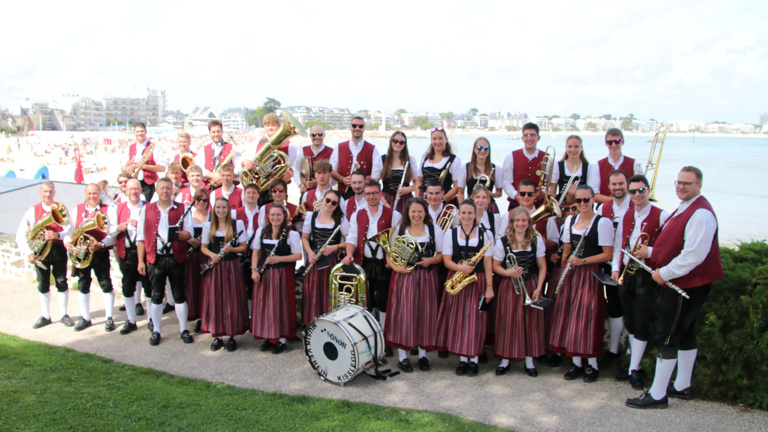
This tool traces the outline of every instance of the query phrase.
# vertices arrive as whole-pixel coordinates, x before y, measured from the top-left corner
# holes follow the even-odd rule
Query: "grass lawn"
[[[149,369],[126,365],[93,355],[0,334],[0,431],[31,430],[64,431],[172,430],[177,431],[233,430],[382,431],[413,430],[422,431],[483,431],[500,429],[449,415],[329,399],[268,393],[199,380],[180,377]]]

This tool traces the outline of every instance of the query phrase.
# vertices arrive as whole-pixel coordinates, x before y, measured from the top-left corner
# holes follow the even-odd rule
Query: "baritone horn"
[[[648,178],[650,170],[654,171],[650,181],[650,200],[657,203],[657,200],[654,193],[660,161],[668,128],[666,125],[662,124],[658,129],[653,138],[647,163],[645,169],[646,178]],[[654,154],[658,148],[658,153],[654,162]]]
[[[282,177],[290,168],[290,163],[287,155],[278,149],[282,144],[297,134],[297,126],[293,125],[286,114],[283,110],[283,121],[281,127],[277,132],[256,154],[253,159],[254,167],[250,170],[241,170],[240,179],[243,187],[252,184],[256,184],[260,192],[266,191],[272,179]]]
[[[445,212],[436,222],[443,232],[447,232],[447,230],[451,229],[456,216],[458,211],[456,206],[452,204],[445,205],[444,212]]]
[[[82,269],[89,266],[93,257],[93,253],[89,248],[95,243],[100,242],[106,237],[109,224],[108,217],[101,213],[96,213],[95,217],[85,219],[73,234],[71,240],[71,244],[74,252],[68,253],[68,259],[75,268]]]
[[[556,152],[553,146],[548,146],[541,160],[541,169],[536,171],[536,175],[539,176],[539,182],[538,187],[543,193],[547,194],[549,191],[553,174],[553,170],[555,162]],[[551,150],[551,156],[550,153],[550,148]]]
[[[52,242],[45,239],[45,232],[49,226],[56,224],[63,227],[69,224],[70,221],[68,209],[62,204],[54,202],[51,206],[51,211],[40,219],[29,231],[27,237],[28,244],[34,255],[36,261],[42,261],[48,254],[52,246]]]
[[[367,297],[367,280],[364,269],[355,263],[347,265],[339,263],[331,270],[329,278],[330,290],[330,310],[334,310],[339,307],[352,304],[367,308],[368,304]]]

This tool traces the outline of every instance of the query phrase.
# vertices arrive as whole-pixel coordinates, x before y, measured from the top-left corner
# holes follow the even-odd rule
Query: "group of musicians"
[[[239,173],[254,169],[254,158],[281,130],[280,118],[270,113],[262,119],[268,136],[241,155],[233,143],[225,142],[221,123],[213,119],[208,126],[210,140],[197,155],[189,153],[190,135],[178,135],[179,154],[170,163],[148,138],[144,124],[134,126],[136,141],[126,149],[118,182],[121,190],[110,205],[97,185],[87,185],[85,200],[70,218],[45,218],[50,212],[61,212],[52,182],[41,183],[41,202],[27,211],[17,232],[17,243],[36,269],[42,314],[33,328],[50,325],[50,281],[55,280],[62,323],[80,332],[93,324],[88,307],[92,272],[103,292],[107,332],[116,328],[108,251],[114,249],[121,272],[126,316],[121,335],[137,330],[137,317],[144,314],[140,292],[145,294],[151,345],[160,345],[162,314],[175,309],[182,342],[193,343],[192,333],[211,333],[211,350],[237,350],[236,337],[250,331],[255,339],[264,339],[260,350],[280,354],[297,332],[295,276],[304,277],[300,316],[305,326],[330,311],[330,270],[338,263],[361,266],[368,282],[367,308],[378,316],[389,356],[397,348],[398,368],[406,374],[415,371],[408,355],[417,355],[419,370],[431,370],[426,351],[437,350],[440,358],[458,355],[457,375],[477,376],[488,344],[500,361],[495,375],[509,373],[511,360],[524,360],[524,372],[536,378],[535,359],[557,367],[565,356],[572,358],[565,380],[597,381],[600,367],[618,359],[622,331],[629,331],[630,362],[615,377],[644,390],[640,361],[650,337],[654,337],[660,353],[651,389],[626,404],[638,408],[666,408],[668,397],[692,398],[691,378],[696,357],[696,318],[713,282],[723,277],[714,210],[701,194],[702,172],[694,167],[683,167],[674,185],[681,204],[671,215],[651,203],[652,188],[637,161],[622,154],[623,133],[613,128],[604,136],[609,155],[597,163],[588,163],[579,136],[567,137],[563,159],[554,162],[548,183],[540,174],[547,166],[547,153],[537,148],[539,127],[529,122],[522,129],[523,148],[508,153],[501,168],[491,162],[490,141],[477,138],[467,165],[455,155],[445,129],[431,129],[429,150],[419,159],[409,154],[406,133],[394,132],[384,155],[363,138],[366,124],[359,116],[351,120],[351,139],[331,148],[325,144],[325,131],[319,124],[310,128],[311,144],[298,151],[286,140],[279,145],[291,167],[261,187],[259,183],[237,184]],[[67,314],[67,256],[86,253],[90,261],[76,268],[81,316],[76,325]],[[418,254],[408,265],[377,240],[377,234],[392,228],[391,243],[406,237]],[[46,254],[33,249],[28,236],[46,220],[40,239],[51,246]],[[302,193],[299,207],[287,201],[287,185],[296,181]],[[94,235],[93,218],[109,220],[109,229],[102,235]],[[496,201],[503,190],[509,198],[508,213]],[[609,328],[609,347],[603,346],[606,314]],[[651,329],[652,316],[658,315],[657,329]],[[305,267],[296,271],[296,263],[303,260]],[[632,268],[636,259],[646,268]],[[676,365],[676,381],[669,382]],[[81,238],[90,238],[83,250]]]

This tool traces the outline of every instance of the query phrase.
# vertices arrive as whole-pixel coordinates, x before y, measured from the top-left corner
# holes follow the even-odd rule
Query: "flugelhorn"
[[[533,302],[529,295],[525,286],[525,282],[520,278],[511,277],[514,290],[517,295],[524,293],[525,296],[524,305],[529,305]],[[518,263],[514,253],[508,250],[505,260],[506,266],[508,270],[518,267]]]
[[[368,304],[367,297],[367,280],[364,269],[355,263],[347,265],[339,263],[331,270],[329,278],[330,292],[330,310],[334,310],[341,306],[352,304],[367,308]]]
[[[182,167],[182,170],[186,173],[188,168],[192,165],[194,164],[194,157],[191,153],[187,153],[180,156],[180,163]]]
[[[545,197],[545,202],[538,208],[531,213],[531,224],[535,224],[542,220],[546,219],[552,216],[561,217],[562,213],[561,208],[556,198],[546,192]]]
[[[390,246],[391,237],[394,235],[395,227],[381,231],[368,240],[374,241],[380,245],[390,258],[393,264],[399,267],[411,270],[414,268],[416,263],[420,261],[423,250],[414,237],[403,235],[395,237],[394,244]]]
[[[52,242],[45,239],[45,232],[49,226],[55,224],[63,227],[69,224],[70,219],[68,210],[63,204],[57,203],[52,203],[50,212],[39,220],[29,231],[27,237],[28,244],[32,252],[35,256],[35,261],[40,262],[48,255],[52,246]]]
[[[149,143],[148,147],[146,147],[139,162],[139,165],[131,173],[130,171],[131,178],[136,178],[143,167],[149,160],[152,156],[154,149],[154,143]]]
[[[102,241],[106,236],[108,232],[109,220],[104,214],[97,212],[93,218],[84,219],[71,237],[72,253],[68,252],[68,258],[73,267],[80,269],[88,267],[91,263],[93,257],[93,253],[90,249],[91,245]]]
[[[645,169],[646,178],[648,178],[649,172],[651,169],[653,172],[650,182],[650,201],[656,202],[655,194],[654,194],[658,171],[658,167],[660,163],[661,155],[663,150],[665,139],[668,129],[666,125],[662,124],[658,129],[653,138],[649,156]],[[654,162],[653,158],[654,154],[658,148],[658,153]]]

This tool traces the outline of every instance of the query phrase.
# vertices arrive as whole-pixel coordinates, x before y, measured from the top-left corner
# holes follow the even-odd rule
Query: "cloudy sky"
[[[765,81],[768,66],[768,1],[597,1],[591,2],[443,1],[291,1],[279,2],[122,1],[14,2],[3,7],[2,33],[5,48],[0,68],[0,106],[24,98],[47,101],[56,96],[75,93],[84,96],[124,95],[132,88],[166,89],[169,108],[186,110],[197,105],[211,105],[218,109],[235,106],[257,107],[269,96],[287,105],[347,107],[351,110],[466,111],[473,107],[483,112],[524,112],[533,115],[634,115],[640,119],[717,121],[757,124],[760,114],[768,111],[768,86]]]

